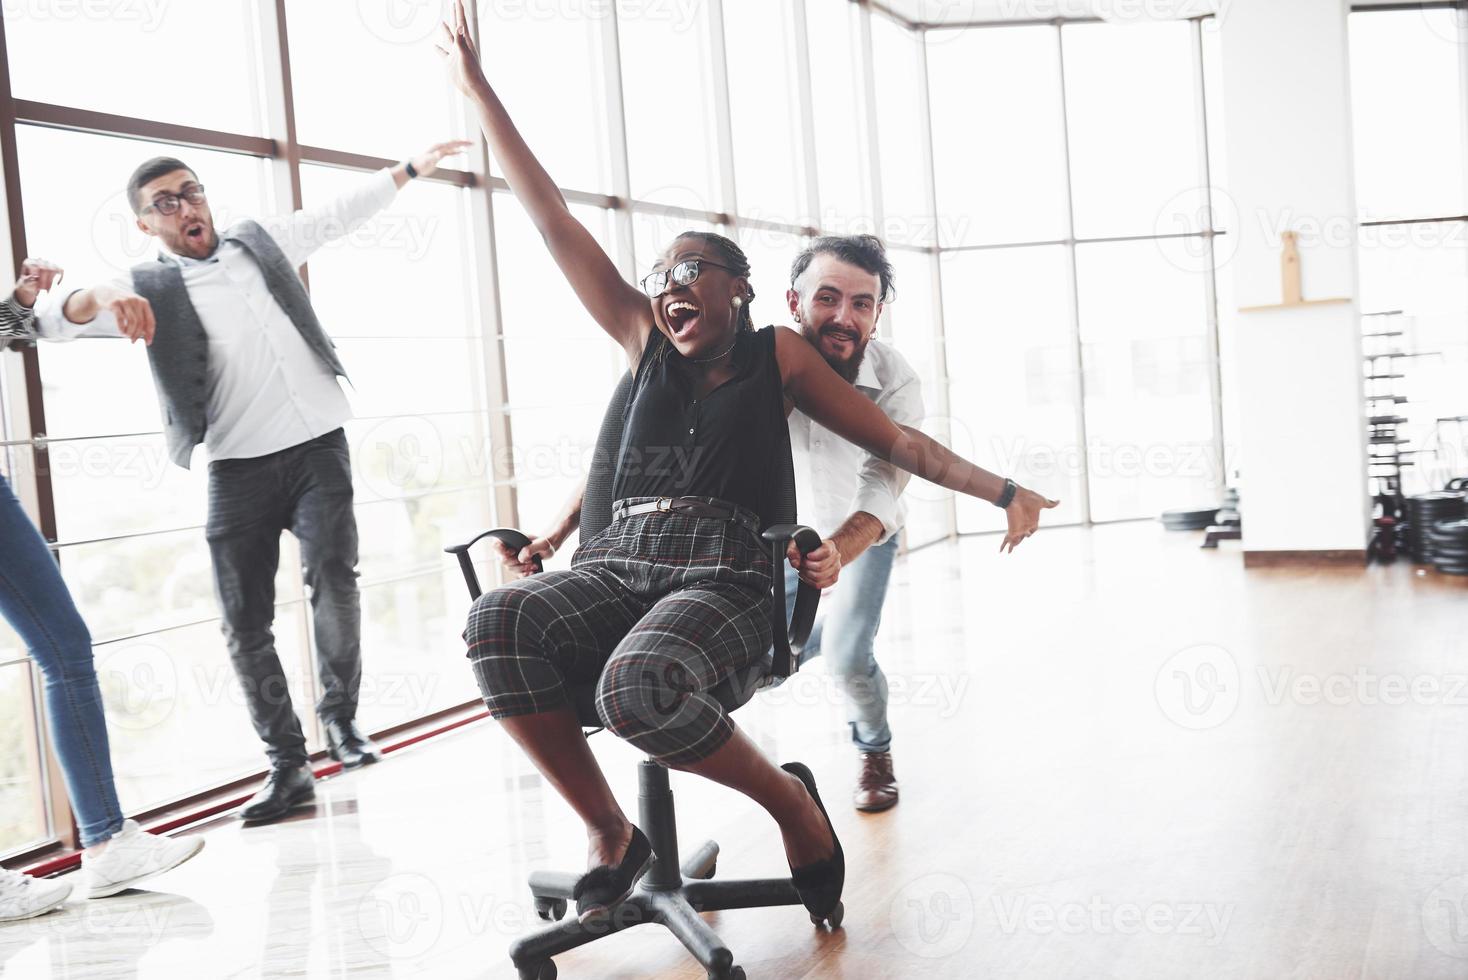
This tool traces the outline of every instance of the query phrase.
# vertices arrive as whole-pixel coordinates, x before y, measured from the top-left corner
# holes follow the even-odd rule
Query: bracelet
[[[418,178],[419,174],[412,164],[411,160],[407,160],[405,163],[405,169],[407,176],[411,179]]]
[[[1006,509],[1012,502],[1017,492],[1018,487],[1014,480],[1007,478],[1002,493],[993,503],[1001,509]]]

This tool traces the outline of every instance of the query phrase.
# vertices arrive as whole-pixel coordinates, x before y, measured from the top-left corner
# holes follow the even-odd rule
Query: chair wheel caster
[[[558,969],[552,961],[546,960],[537,965],[518,968],[519,980],[556,980]]]
[[[739,966],[732,966],[727,972],[719,973],[710,973],[708,976],[709,980],[746,980],[745,970]]]
[[[813,925],[820,926],[823,922],[828,924],[833,929],[839,928],[844,918],[844,904],[838,901],[835,907],[828,915],[823,918],[812,914],[810,918]]]
[[[716,862],[703,873],[696,877],[700,880],[710,880],[714,878],[716,870],[717,864]]]
[[[535,910],[538,917],[543,920],[550,922],[557,921],[565,916],[568,906],[567,901],[563,899],[555,899],[535,898]]]

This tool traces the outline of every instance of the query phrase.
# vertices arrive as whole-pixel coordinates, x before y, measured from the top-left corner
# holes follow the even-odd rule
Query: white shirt
[[[353,415],[334,372],[322,362],[268,290],[262,271],[240,243],[224,240],[213,255],[203,260],[163,253],[180,265],[186,289],[208,339],[208,366],[205,444],[211,459],[255,458],[295,446],[337,429]],[[293,267],[299,267],[317,248],[352,232],[393,200],[398,189],[389,170],[383,169],[344,196],[321,207],[263,220],[261,224],[278,244]],[[54,303],[38,320],[39,336],[55,340],[121,335],[114,314],[104,309],[88,324],[75,324],[64,317],[64,301]],[[115,286],[132,291],[131,275],[111,280]]]
[[[881,521],[884,531],[877,544],[886,543],[905,523],[906,509],[900,498],[911,476],[907,471],[868,453],[825,428],[797,409],[788,417],[802,523],[808,524],[828,539],[853,512],[864,511]],[[895,424],[918,427],[925,417],[919,378],[905,358],[892,347],[874,338],[869,342],[854,388],[874,402]]]

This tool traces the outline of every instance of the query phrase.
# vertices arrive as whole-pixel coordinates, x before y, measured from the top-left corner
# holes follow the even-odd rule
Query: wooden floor
[[[1002,559],[994,537],[925,549],[900,562],[878,650],[893,685],[894,750],[904,801],[887,815],[862,816],[846,805],[855,765],[838,699],[817,667],[737,715],[778,760],[803,759],[816,770],[849,859],[845,928],[817,932],[799,909],[737,911],[708,916],[752,978],[972,980],[976,978],[1468,978],[1468,589],[1463,582],[1398,568],[1248,571],[1237,552],[1200,552],[1193,537],[1139,524],[1044,532]],[[282,825],[247,830],[226,819],[208,827],[209,848],[193,863],[143,891],[0,929],[0,974],[7,978],[514,977],[503,951],[533,921],[523,879],[532,868],[579,868],[585,845],[569,812],[492,725],[480,725],[403,752],[372,769],[324,782],[317,811]],[[735,793],[674,773],[685,849],[712,835],[723,844],[719,876],[778,874],[783,869],[774,824]],[[703,978],[667,932],[643,926],[558,959],[561,978]],[[635,808],[635,753],[604,734],[592,740],[629,812]]]

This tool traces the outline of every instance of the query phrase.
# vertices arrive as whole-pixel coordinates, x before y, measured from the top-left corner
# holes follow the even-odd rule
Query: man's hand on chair
[[[788,545],[787,554],[790,565],[797,570],[801,580],[824,590],[831,588],[837,582],[843,562],[841,551],[835,541],[826,538],[819,548],[802,557],[793,541]]]
[[[545,561],[555,554],[557,546],[548,538],[543,536],[535,539],[518,553],[514,552],[496,538],[490,538],[490,544],[498,555],[505,571],[507,580],[511,581],[526,577],[536,572],[531,556],[538,555]]]

